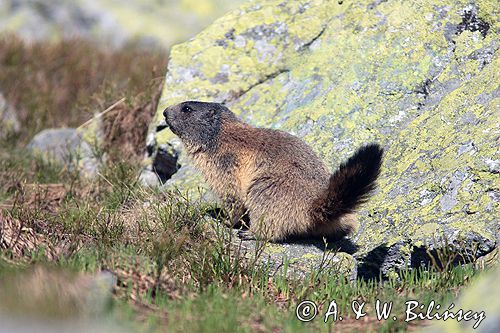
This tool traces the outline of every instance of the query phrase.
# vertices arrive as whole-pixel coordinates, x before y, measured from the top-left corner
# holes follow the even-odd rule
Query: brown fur
[[[178,119],[185,116],[177,110],[183,106],[178,105],[165,110],[167,122],[184,143],[187,151],[194,164],[202,173],[214,192],[221,198],[227,209],[232,211],[232,224],[236,224],[246,210],[250,219],[250,232],[257,236],[275,241],[285,239],[290,236],[338,236],[353,230],[355,223],[354,215],[349,211],[331,219],[321,211],[321,203],[328,194],[329,185],[332,181],[328,168],[306,143],[296,137],[281,131],[257,128],[242,122],[232,115],[223,113],[217,124],[221,123],[215,139],[210,145],[201,145],[208,140],[200,141],[192,140],[191,135],[186,135]]]

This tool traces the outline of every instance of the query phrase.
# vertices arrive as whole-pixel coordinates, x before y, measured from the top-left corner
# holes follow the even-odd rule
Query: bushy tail
[[[377,144],[370,144],[361,148],[351,157],[344,163],[340,165],[339,169],[330,177],[328,189],[323,194],[316,203],[318,217],[324,222],[333,220],[353,211],[361,204],[367,201],[369,195],[376,187],[376,180],[380,172],[383,153],[383,149]]]

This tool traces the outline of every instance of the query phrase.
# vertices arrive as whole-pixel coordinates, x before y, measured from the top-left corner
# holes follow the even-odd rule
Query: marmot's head
[[[217,103],[211,103],[192,101],[187,101],[182,103],[166,108],[163,113],[167,124],[174,134],[176,134],[183,142],[201,147],[208,148],[215,144],[221,125],[224,120],[236,119],[236,117],[229,109],[222,105]]]

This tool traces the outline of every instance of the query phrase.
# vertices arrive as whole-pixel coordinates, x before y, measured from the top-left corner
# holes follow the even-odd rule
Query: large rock
[[[156,156],[178,158],[182,168],[164,184],[190,190],[206,186],[185,158],[179,141],[162,123],[162,109],[186,99],[223,102],[246,121],[258,126],[281,129],[302,137],[334,169],[360,146],[368,142],[379,142],[385,147],[386,153],[378,191],[359,213],[360,227],[352,239],[359,247],[357,254],[360,264],[368,276],[386,273],[404,265],[418,266],[428,258],[427,247],[436,252],[446,244],[469,255],[480,256],[491,251],[498,243],[500,186],[498,145],[500,110],[500,59],[498,55],[499,8],[496,1],[391,1],[285,1],[270,0],[251,2],[219,19],[193,39],[172,48],[163,95],[148,137],[148,166],[142,175],[151,181],[152,165],[159,162]]]
[[[0,3],[0,31],[5,30],[17,33],[28,40],[54,40],[60,38],[70,38],[78,36],[104,42],[108,45],[121,46],[127,42],[135,40],[148,45],[152,43],[168,47],[174,43],[190,38],[226,11],[237,7],[244,0],[207,0],[203,1],[189,0],[169,0],[158,1],[132,0],[125,3],[113,0],[3,0]]]

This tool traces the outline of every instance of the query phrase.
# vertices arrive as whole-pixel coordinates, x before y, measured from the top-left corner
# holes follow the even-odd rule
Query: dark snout
[[[172,119],[173,115],[173,110],[171,106],[164,109],[163,114],[165,121],[170,128],[169,118]]]
[[[164,109],[163,114],[165,121],[165,123],[166,127],[170,128],[170,129],[174,134],[178,134],[176,129],[174,125],[173,124],[174,114],[173,110],[174,111],[172,107],[166,107],[168,108]]]
[[[163,111],[163,115],[165,118],[165,120],[160,122],[157,126],[156,128],[156,132],[159,132],[165,129],[171,127],[169,126],[167,118],[168,108]]]

